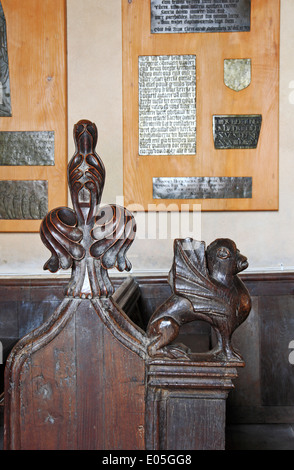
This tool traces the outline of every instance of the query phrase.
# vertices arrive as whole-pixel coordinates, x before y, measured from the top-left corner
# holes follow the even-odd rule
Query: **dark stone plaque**
[[[220,1],[204,0],[151,0],[151,33],[187,33],[210,32],[235,32],[250,31],[251,0],[224,0]]]
[[[32,181],[0,181],[0,219],[42,219],[48,212],[48,181]]]
[[[8,56],[7,45],[6,22],[3,7],[0,1],[0,116],[5,117],[11,116],[11,105],[10,88],[9,71]]]
[[[239,198],[252,198],[252,177],[157,177],[153,179],[153,199],[216,199]]]
[[[252,149],[256,148],[258,143],[262,120],[262,115],[219,115],[217,116],[213,116],[213,132],[214,144],[216,149]]]
[[[4,131],[0,133],[0,165],[10,166],[11,165],[21,165],[26,166],[35,165],[39,166],[46,165],[54,165],[54,131],[10,131],[6,132]]]

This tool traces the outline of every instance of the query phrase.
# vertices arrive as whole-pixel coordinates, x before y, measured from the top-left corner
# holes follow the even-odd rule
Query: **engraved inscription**
[[[184,155],[196,153],[196,55],[173,55],[169,56],[139,56],[139,155]]]
[[[0,181],[0,219],[42,219],[48,212],[48,181],[32,181]]]
[[[214,144],[216,149],[252,149],[256,148],[258,143],[262,120],[262,115],[219,115],[217,116],[213,116],[213,132]]]
[[[217,1],[211,0],[151,0],[151,33],[187,33],[210,32],[235,32],[250,31],[251,0],[221,0]]]
[[[10,90],[9,69],[7,45],[6,21],[3,9],[1,2],[0,3],[0,116],[5,117],[11,116],[11,103]]]
[[[153,178],[153,199],[216,199],[239,198],[252,198],[252,177],[159,177],[157,178]]]
[[[6,132],[4,131],[0,133],[0,165],[5,165],[7,166],[12,165],[54,165],[54,131],[10,131]]]

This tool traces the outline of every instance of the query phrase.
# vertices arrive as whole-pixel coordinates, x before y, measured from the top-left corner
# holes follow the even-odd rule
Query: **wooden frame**
[[[134,210],[177,210],[184,204],[193,210],[193,204],[201,204],[202,211],[265,210],[278,210],[278,154],[279,150],[278,131],[279,87],[279,17],[280,5],[279,0],[262,0],[251,2],[251,32],[180,33],[176,34],[150,34],[150,1],[122,0],[123,53],[123,77],[124,189],[125,205]],[[138,100],[138,57],[145,55],[180,55],[183,54],[196,54],[197,149],[195,155],[138,155],[138,123],[139,119]],[[252,177],[252,197],[240,199],[152,199],[152,178],[157,177],[187,177],[185,176]],[[212,123],[213,115],[262,114],[262,124],[257,149],[224,149],[218,150],[214,148]],[[224,85],[224,59],[250,58],[252,65],[252,76],[251,83],[247,88],[237,92]]]
[[[37,180],[48,181],[48,208],[65,205],[67,201],[67,185],[66,178],[67,156],[67,94],[66,57],[66,0],[15,0],[11,2],[7,0],[2,0],[3,9],[6,17],[12,111],[12,117],[0,117],[0,131],[54,131],[55,161],[54,166],[0,166],[0,180]],[[38,232],[40,225],[40,220],[30,220],[0,219],[0,232]]]

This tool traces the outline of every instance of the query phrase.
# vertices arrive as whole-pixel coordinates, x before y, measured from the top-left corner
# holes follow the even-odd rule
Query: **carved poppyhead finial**
[[[73,131],[73,135],[76,146],[76,151],[82,151],[87,148],[86,153],[93,152],[97,144],[98,136],[98,132],[96,124],[88,120],[82,120],[74,125]]]
[[[74,210],[66,207],[60,207],[49,212],[42,222],[40,230],[41,238],[46,247],[51,251],[51,258],[45,263],[44,268],[54,272],[72,267],[72,277],[67,290],[67,295],[75,297],[109,297],[113,292],[113,287],[108,275],[108,269],[116,268],[120,271],[131,269],[131,264],[126,257],[126,253],[134,239],[136,227],[133,215],[127,209],[114,205],[110,205],[99,208],[103,190],[105,177],[105,169],[101,159],[95,150],[98,134],[96,125],[88,120],[80,120],[74,127],[74,138],[76,146],[76,151],[68,165],[68,182]]]

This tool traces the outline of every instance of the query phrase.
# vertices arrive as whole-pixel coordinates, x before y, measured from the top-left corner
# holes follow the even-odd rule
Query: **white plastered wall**
[[[121,0],[67,0],[68,66],[68,131],[69,145],[68,158],[70,159],[74,151],[72,132],[73,125],[81,118],[92,120],[97,124],[99,132],[97,150],[105,164],[107,175],[103,198],[104,203],[122,203],[123,187],[122,122],[122,44],[121,21]],[[194,238],[200,238],[208,244],[217,237],[228,237],[233,239],[244,254],[248,257],[250,265],[249,271],[294,271],[294,134],[293,130],[294,114],[294,61],[293,57],[294,43],[294,0],[281,0],[280,80],[280,140],[279,144],[280,172],[280,206],[277,212],[208,212],[193,216],[185,214],[180,218],[181,225],[180,236],[191,235],[191,227],[194,231]],[[136,214],[140,234],[130,249],[129,254],[134,273],[153,274],[169,271],[172,258],[172,238],[158,238],[158,227],[163,227],[166,217],[170,224],[170,215],[159,214],[150,218],[145,214]],[[0,275],[19,276],[17,275],[36,276],[44,273],[42,268],[50,253],[43,245],[38,234],[11,234],[0,234]],[[148,232],[150,239],[145,238]]]

